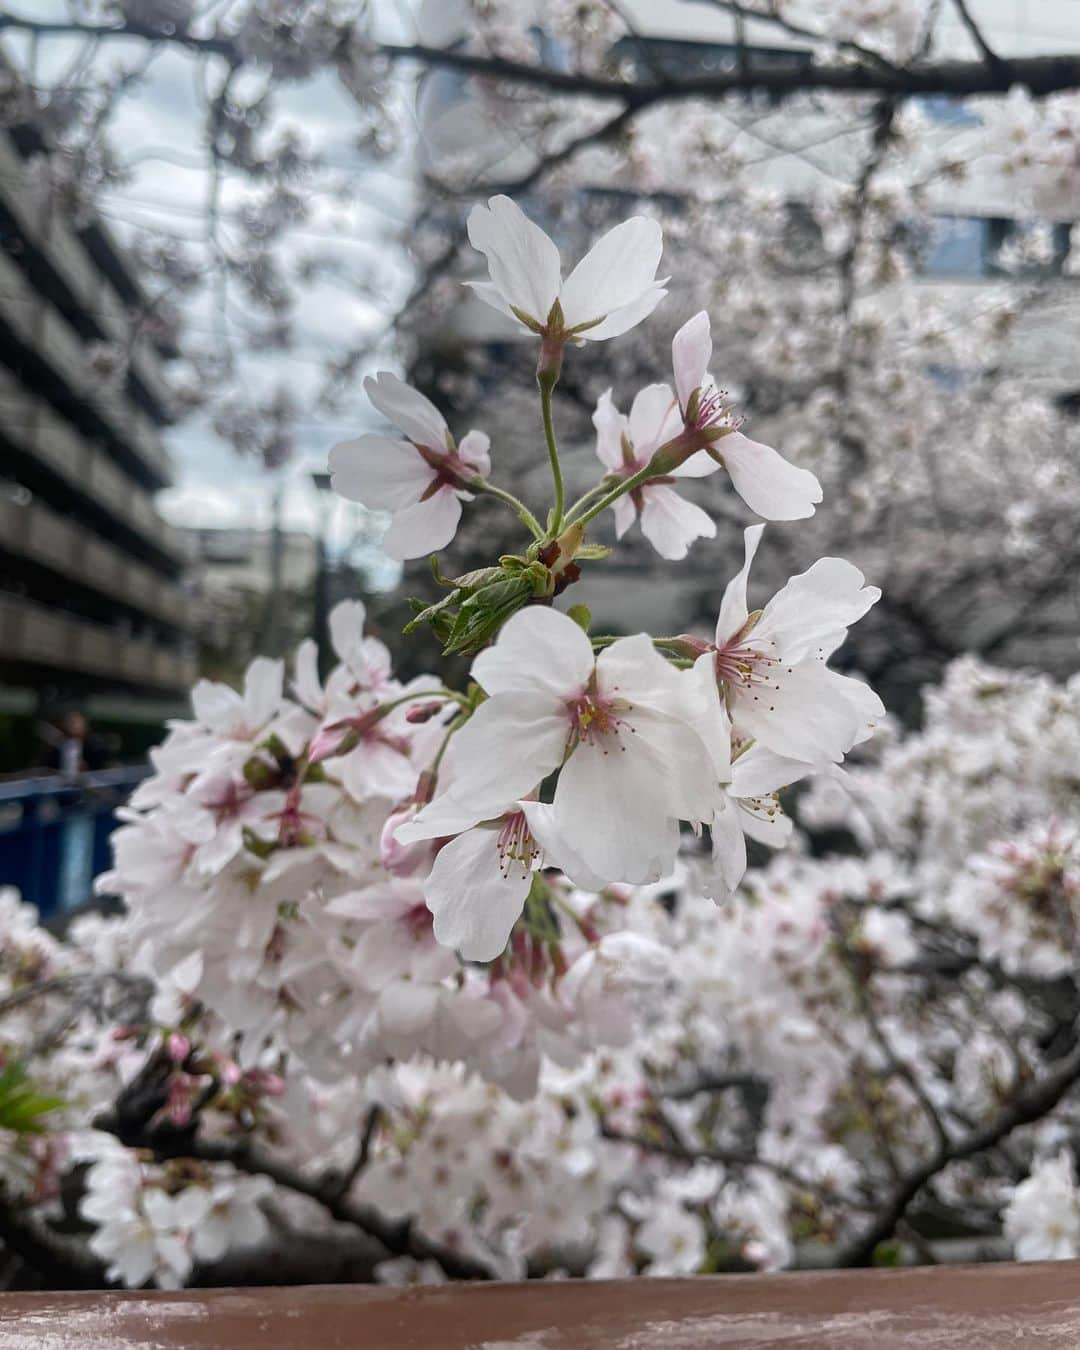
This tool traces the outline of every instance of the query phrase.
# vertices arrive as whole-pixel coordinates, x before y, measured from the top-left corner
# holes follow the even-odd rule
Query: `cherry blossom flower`
[[[447,760],[454,779],[449,795],[463,814],[462,826],[496,817],[507,804],[531,794],[544,777],[562,767],[553,802],[553,859],[558,863],[561,842],[595,874],[608,880],[653,881],[671,869],[678,843],[677,821],[709,819],[717,790],[703,744],[693,725],[699,707],[695,685],[661,658],[645,635],[620,639],[594,658],[590,641],[573,620],[556,611],[535,606],[517,613],[505,624],[495,644],[475,658],[471,674],[490,696],[453,738]],[[437,797],[429,810],[446,808]]]
[[[406,440],[395,440],[376,432],[335,446],[329,457],[333,490],[372,509],[391,511],[393,519],[381,545],[389,556],[402,561],[437,551],[453,539],[461,514],[461,502],[473,499],[468,484],[490,474],[489,439],[484,433],[472,429],[457,446],[443,417],[424,395],[385,370],[363,384],[373,405],[403,432]]]
[[[673,478],[703,476],[715,472],[719,465],[704,452],[699,452],[672,470],[671,474],[650,478],[614,502],[616,537],[620,540],[640,514],[642,532],[661,556],[674,562],[685,557],[690,544],[697,538],[716,536],[716,525],[710,516],[698,506],[682,499],[670,484]],[[610,388],[601,395],[592,419],[597,432],[596,455],[615,478],[630,477],[648,464],[657,448],[682,431],[682,420],[676,398],[668,385],[655,384],[638,391],[628,417],[616,409]]]
[[[1080,1204],[1073,1161],[1067,1150],[1038,1162],[1026,1179],[1014,1188],[1004,1212],[1005,1233],[1013,1245],[1017,1259],[1024,1261],[1073,1259],[1080,1253]]]
[[[710,823],[712,866],[703,872],[701,879],[703,893],[717,900],[728,899],[742,880],[747,866],[746,837],[773,848],[781,848],[791,841],[793,823],[780,806],[777,791],[810,773],[810,766],[780,756],[760,745],[753,745],[731,765],[731,780]]]
[[[709,317],[703,310],[689,320],[676,333],[672,345],[675,384],[685,433],[697,444],[708,447],[708,454],[724,465],[738,494],[755,513],[767,520],[793,520],[811,516],[823,496],[819,482],[810,471],[793,466],[769,446],[751,440],[738,431],[728,406],[708,370],[713,353]]]
[[[869,736],[885,709],[870,687],[827,668],[826,661],[846,637],[848,626],[863,616],[881,595],[877,587],[865,586],[863,574],[851,564],[836,558],[822,558],[806,572],[790,579],[762,610],[749,614],[746,596],[749,569],[764,529],[760,524],[744,531],[745,562],[725,591],[712,644],[696,644],[710,650],[716,679],[723,685],[736,735],[753,739],[780,756],[820,768],[839,761],[851,747]]]
[[[530,331],[556,340],[593,341],[620,336],[648,317],[667,292],[655,276],[662,252],[662,230],[654,220],[633,216],[601,237],[564,280],[558,249],[548,235],[507,196],[497,196],[471,210],[468,220],[469,241],[488,258],[490,280],[469,283],[478,297],[501,312],[514,317]]]

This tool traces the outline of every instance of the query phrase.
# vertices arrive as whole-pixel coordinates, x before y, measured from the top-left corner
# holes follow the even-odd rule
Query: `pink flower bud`
[[[166,1038],[166,1051],[170,1059],[177,1064],[181,1064],[187,1057],[191,1050],[191,1044],[188,1038],[179,1032],[173,1032]]]
[[[416,806],[411,803],[392,812],[384,825],[380,839],[380,855],[383,866],[393,875],[402,878],[412,876],[420,870],[429,868],[434,856],[435,841],[423,840],[410,844],[400,844],[395,837],[395,832],[404,823],[411,820],[416,812]]]
[[[285,1083],[279,1075],[259,1069],[254,1069],[248,1075],[248,1080],[252,1087],[268,1096],[279,1097],[285,1093]]]
[[[420,724],[428,721],[442,710],[444,703],[438,699],[426,702],[414,704],[406,711],[405,720],[411,724]]]
[[[166,1108],[166,1114],[171,1123],[179,1127],[185,1126],[191,1122],[191,1107],[188,1091],[189,1081],[185,1075],[179,1075],[172,1080],[169,1087]]]

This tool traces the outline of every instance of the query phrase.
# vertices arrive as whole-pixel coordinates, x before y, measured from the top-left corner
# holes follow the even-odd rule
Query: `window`
[[[743,59],[753,71],[786,70],[801,70],[811,65],[813,57],[809,49],[753,46],[740,47],[738,43],[709,43],[657,38],[623,37],[614,45],[614,54],[632,61],[638,74],[644,78],[683,80],[735,71]],[[775,105],[784,99],[783,91],[767,91],[757,95]],[[756,91],[747,91],[747,97],[753,97]]]
[[[961,216],[941,216],[933,221],[923,248],[922,274],[931,277],[964,279],[1015,276],[1033,277],[1060,275],[1070,250],[1072,225],[1067,223],[1051,224],[998,217]]]
[[[914,101],[919,109],[932,121],[953,127],[974,126],[981,125],[981,118],[968,104],[951,96],[942,94],[933,94],[918,97]]]

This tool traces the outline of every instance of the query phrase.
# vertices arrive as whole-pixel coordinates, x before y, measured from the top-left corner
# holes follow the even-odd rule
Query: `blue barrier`
[[[44,920],[83,904],[91,897],[93,878],[111,865],[109,839],[117,823],[115,813],[149,771],[148,766],[129,766],[70,775],[57,774],[0,783],[0,886],[15,886]]]

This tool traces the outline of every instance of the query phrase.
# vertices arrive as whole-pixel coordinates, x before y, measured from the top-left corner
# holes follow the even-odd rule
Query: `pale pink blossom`
[[[392,559],[405,560],[437,551],[451,541],[457,529],[463,502],[473,499],[469,484],[490,474],[489,439],[484,433],[472,429],[457,445],[445,421],[428,398],[386,371],[365,380],[365,389],[374,406],[403,432],[406,440],[395,440],[376,432],[334,446],[329,460],[333,490],[372,509],[390,511],[393,520],[381,546]]]
[[[490,280],[469,283],[478,297],[499,311],[515,318],[532,332],[575,341],[596,341],[621,335],[646,318],[665,295],[664,282],[655,279],[662,251],[662,231],[655,221],[637,216],[620,224],[599,239],[564,280],[558,249],[548,235],[507,196],[497,196],[471,210],[467,223],[470,243],[487,257]]]

